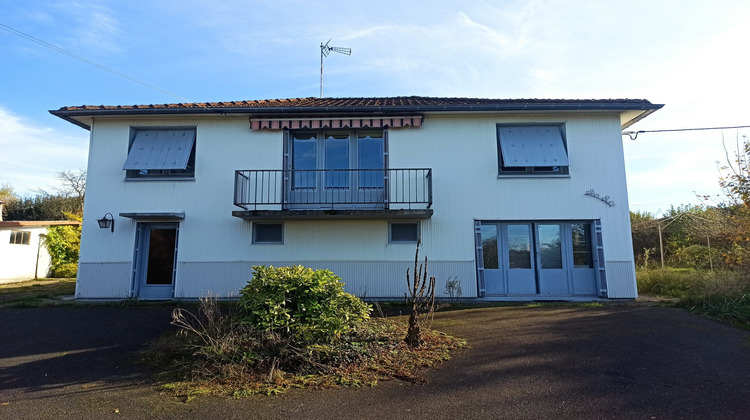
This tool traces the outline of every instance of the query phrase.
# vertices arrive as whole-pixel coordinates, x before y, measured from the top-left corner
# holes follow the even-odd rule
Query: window
[[[497,125],[499,174],[504,175],[542,174],[561,175],[568,174],[569,163],[564,136],[563,125]]]
[[[253,223],[253,244],[283,244],[283,223],[257,223]]]
[[[30,241],[30,236],[31,232],[27,231],[10,231],[10,244],[25,245],[29,245]]]
[[[129,152],[123,168],[126,172],[126,178],[193,178],[195,174],[195,150],[196,128],[180,128],[178,129],[132,129]]]
[[[389,225],[389,243],[416,243],[420,236],[419,222],[391,222]]]

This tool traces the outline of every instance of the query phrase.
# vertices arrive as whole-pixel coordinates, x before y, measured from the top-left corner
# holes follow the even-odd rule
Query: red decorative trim
[[[409,116],[405,117],[386,117],[380,118],[358,117],[332,118],[296,118],[292,119],[250,118],[251,130],[308,129],[331,128],[333,129],[346,128],[373,128],[390,127],[394,128],[409,127],[421,127],[422,123],[422,116]]]

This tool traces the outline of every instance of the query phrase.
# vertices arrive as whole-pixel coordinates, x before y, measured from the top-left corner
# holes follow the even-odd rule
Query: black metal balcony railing
[[[316,170],[236,170],[235,178],[234,204],[246,210],[257,210],[259,206],[265,207],[282,205],[282,209],[320,209],[325,208],[348,209],[387,209],[394,205],[400,208],[411,208],[416,205],[422,208],[430,208],[432,204],[432,180],[430,168],[410,168],[408,169],[346,169]]]

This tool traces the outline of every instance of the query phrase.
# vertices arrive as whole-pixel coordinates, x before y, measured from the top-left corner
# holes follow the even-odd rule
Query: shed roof
[[[82,222],[74,221],[63,221],[57,220],[59,221],[0,221],[0,229],[6,228],[35,227],[61,226],[62,225],[80,225]]]

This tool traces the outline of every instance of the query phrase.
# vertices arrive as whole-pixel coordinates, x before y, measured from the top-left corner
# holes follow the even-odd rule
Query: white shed
[[[47,227],[54,226],[75,224],[79,222],[63,221],[0,221],[0,283],[7,283],[38,278],[44,278],[48,276],[50,265],[50,257],[43,242],[47,232]]]

